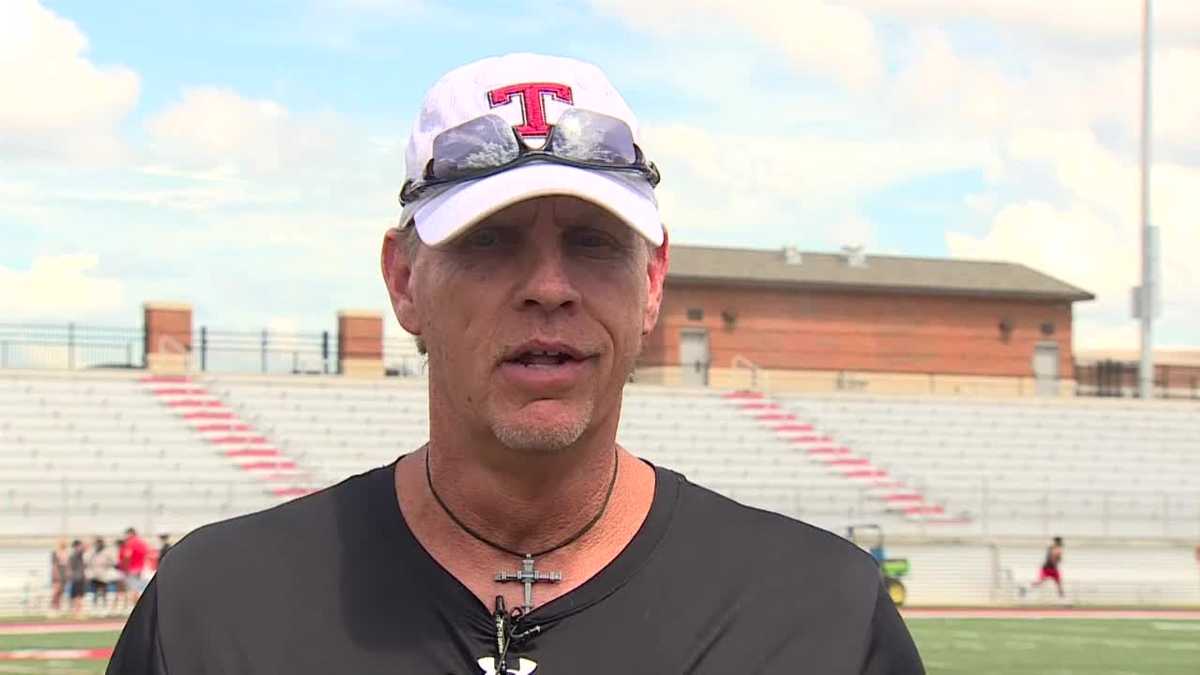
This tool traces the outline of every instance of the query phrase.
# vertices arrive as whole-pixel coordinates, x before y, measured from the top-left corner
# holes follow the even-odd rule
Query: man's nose
[[[577,305],[580,299],[578,291],[572,282],[566,259],[559,243],[542,241],[529,247],[525,252],[526,262],[525,268],[526,274],[519,296],[521,308],[539,308],[548,313],[560,309],[572,309]]]

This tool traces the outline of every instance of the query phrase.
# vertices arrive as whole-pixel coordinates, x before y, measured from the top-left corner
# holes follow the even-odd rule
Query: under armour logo
[[[523,658],[518,658],[518,666],[516,669],[508,668],[502,673],[497,670],[494,657],[479,658],[477,662],[485,675],[532,675],[537,668],[537,664],[529,659]]]
[[[537,82],[511,85],[488,91],[487,95],[490,106],[494,108],[509,103],[518,96],[523,112],[523,123],[513,128],[523,137],[534,136],[546,136],[549,132],[549,126],[546,119],[543,96],[548,94],[555,100],[573,106],[573,93],[569,86],[555,83]]]

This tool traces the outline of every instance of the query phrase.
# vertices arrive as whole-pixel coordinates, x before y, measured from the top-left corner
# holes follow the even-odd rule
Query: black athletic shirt
[[[1043,569],[1052,569],[1057,570],[1059,562],[1055,557],[1054,553],[1056,548],[1052,546],[1047,548],[1046,555],[1043,565]]]
[[[395,500],[393,463],[275,508],[200,528],[176,544],[136,607],[121,636],[107,672],[111,674],[476,675],[486,672],[477,662],[495,653],[495,626],[489,611],[419,545],[404,520]],[[649,516],[628,546],[602,571],[571,592],[533,610],[521,623],[522,630],[538,626],[536,634],[510,647],[508,669],[522,675],[637,675],[712,674],[912,675],[925,672],[910,636],[883,587],[873,558],[836,535],[774,513],[746,507],[691,483],[675,472],[656,467],[656,488]]]

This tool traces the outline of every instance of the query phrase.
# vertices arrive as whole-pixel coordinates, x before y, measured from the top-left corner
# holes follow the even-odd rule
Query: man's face
[[[568,197],[549,197],[525,201],[500,211],[437,250],[422,246],[411,260],[406,291],[399,288],[396,270],[404,265],[399,252],[389,263],[386,243],[384,264],[397,314],[406,329],[422,337],[429,351],[431,386],[436,404],[446,405],[456,421],[475,431],[488,431],[509,448],[553,452],[570,447],[593,425],[607,419],[615,424],[620,404],[620,393],[641,348],[641,337],[652,328],[657,317],[666,265],[666,246],[652,254],[639,236],[610,213],[593,204]]]

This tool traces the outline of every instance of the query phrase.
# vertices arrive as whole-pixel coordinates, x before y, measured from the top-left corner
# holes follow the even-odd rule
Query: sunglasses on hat
[[[642,174],[653,188],[661,181],[661,174],[653,163],[647,161],[633,139],[633,134],[628,124],[612,116],[572,107],[563,113],[551,127],[542,148],[533,148],[498,114],[485,115],[444,131],[433,139],[432,158],[427,164],[421,181],[407,180],[400,193],[400,204],[405,205],[417,201],[431,189],[454,183],[482,178],[534,161],[545,161],[591,170],[632,172]]]

